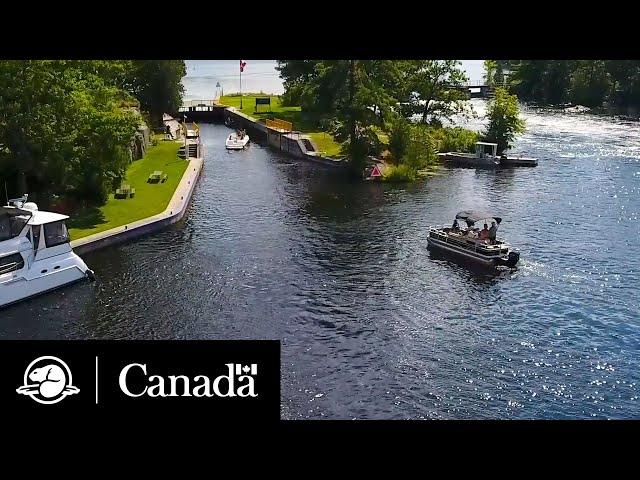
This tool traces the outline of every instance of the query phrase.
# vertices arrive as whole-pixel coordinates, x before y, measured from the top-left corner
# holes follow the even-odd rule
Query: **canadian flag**
[[[246,65],[246,62],[245,62],[241,60],[240,61],[240,72],[243,72]]]

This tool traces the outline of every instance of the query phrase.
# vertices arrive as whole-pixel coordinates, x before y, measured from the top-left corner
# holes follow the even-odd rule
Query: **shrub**
[[[382,177],[383,181],[394,183],[408,182],[415,181],[417,177],[417,173],[415,169],[405,164],[398,165],[389,165],[384,169]]]
[[[411,131],[410,126],[407,121],[402,118],[397,118],[392,121],[390,130],[388,136],[388,149],[391,154],[393,162],[397,164],[404,158],[408,150],[411,139]]]
[[[508,93],[505,89],[497,88],[495,91],[495,97],[489,104],[488,113],[489,123],[485,135],[485,140],[489,142],[498,143],[498,154],[511,147],[511,143],[517,134],[524,132],[524,121],[519,118],[519,107],[517,97]]]
[[[430,129],[422,125],[416,125],[411,127],[410,137],[410,141],[405,155],[402,162],[404,164],[415,170],[418,170],[436,162],[437,158],[433,145],[434,141],[430,134]]]
[[[479,133],[459,127],[447,127],[439,129],[433,130],[431,134],[434,139],[434,146],[437,151],[442,152],[449,152],[453,151],[462,152],[473,152],[475,148],[475,144],[479,139]]]

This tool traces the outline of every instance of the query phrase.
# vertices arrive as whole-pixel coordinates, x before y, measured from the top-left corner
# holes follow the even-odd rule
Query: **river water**
[[[604,117],[524,110],[529,131],[518,140],[515,150],[539,157],[539,167],[494,171],[446,168],[433,178],[408,186],[346,182],[334,172],[286,157],[255,143],[246,151],[229,153],[223,148],[228,129],[221,125],[201,125],[206,154],[204,170],[185,220],[169,229],[128,244],[85,255],[85,261],[99,276],[94,284],[82,283],[0,311],[0,339],[280,339],[282,343],[282,417],[296,418],[637,418],[640,413],[638,394],[640,375],[640,220],[640,143],[638,123]],[[451,222],[458,209],[487,208],[504,217],[499,233],[522,250],[519,270],[492,277],[429,255],[426,239],[428,225]],[[473,101],[477,112],[484,113],[483,101]],[[467,123],[474,128],[482,127],[482,118]]]

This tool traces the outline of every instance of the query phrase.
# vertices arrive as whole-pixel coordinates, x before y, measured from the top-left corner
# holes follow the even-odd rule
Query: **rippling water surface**
[[[0,312],[0,338],[113,339],[282,339],[283,418],[634,418],[640,413],[638,397],[640,333],[640,222],[640,143],[638,123],[603,117],[525,111],[529,131],[517,143],[516,150],[540,157],[539,167],[498,171],[446,170],[426,181],[403,187],[374,184],[349,184],[331,172],[288,158],[254,143],[247,151],[226,153],[223,140],[229,131],[222,125],[202,125],[202,135],[207,148],[206,164],[186,219],[174,227],[139,241],[86,255],[85,260],[98,274],[97,283],[76,285]],[[429,224],[449,223],[458,210],[472,207],[487,208],[506,217],[499,232],[522,250],[520,269],[494,277],[478,274],[427,253],[426,231]],[[482,116],[483,102],[475,102],[476,109]],[[481,118],[469,123],[478,128]]]

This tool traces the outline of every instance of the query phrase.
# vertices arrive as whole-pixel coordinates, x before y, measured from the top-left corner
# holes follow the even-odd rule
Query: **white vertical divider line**
[[[96,382],[95,384],[96,394],[95,401],[97,406],[98,402],[98,356],[96,356],[96,361],[95,365],[96,371]]]

